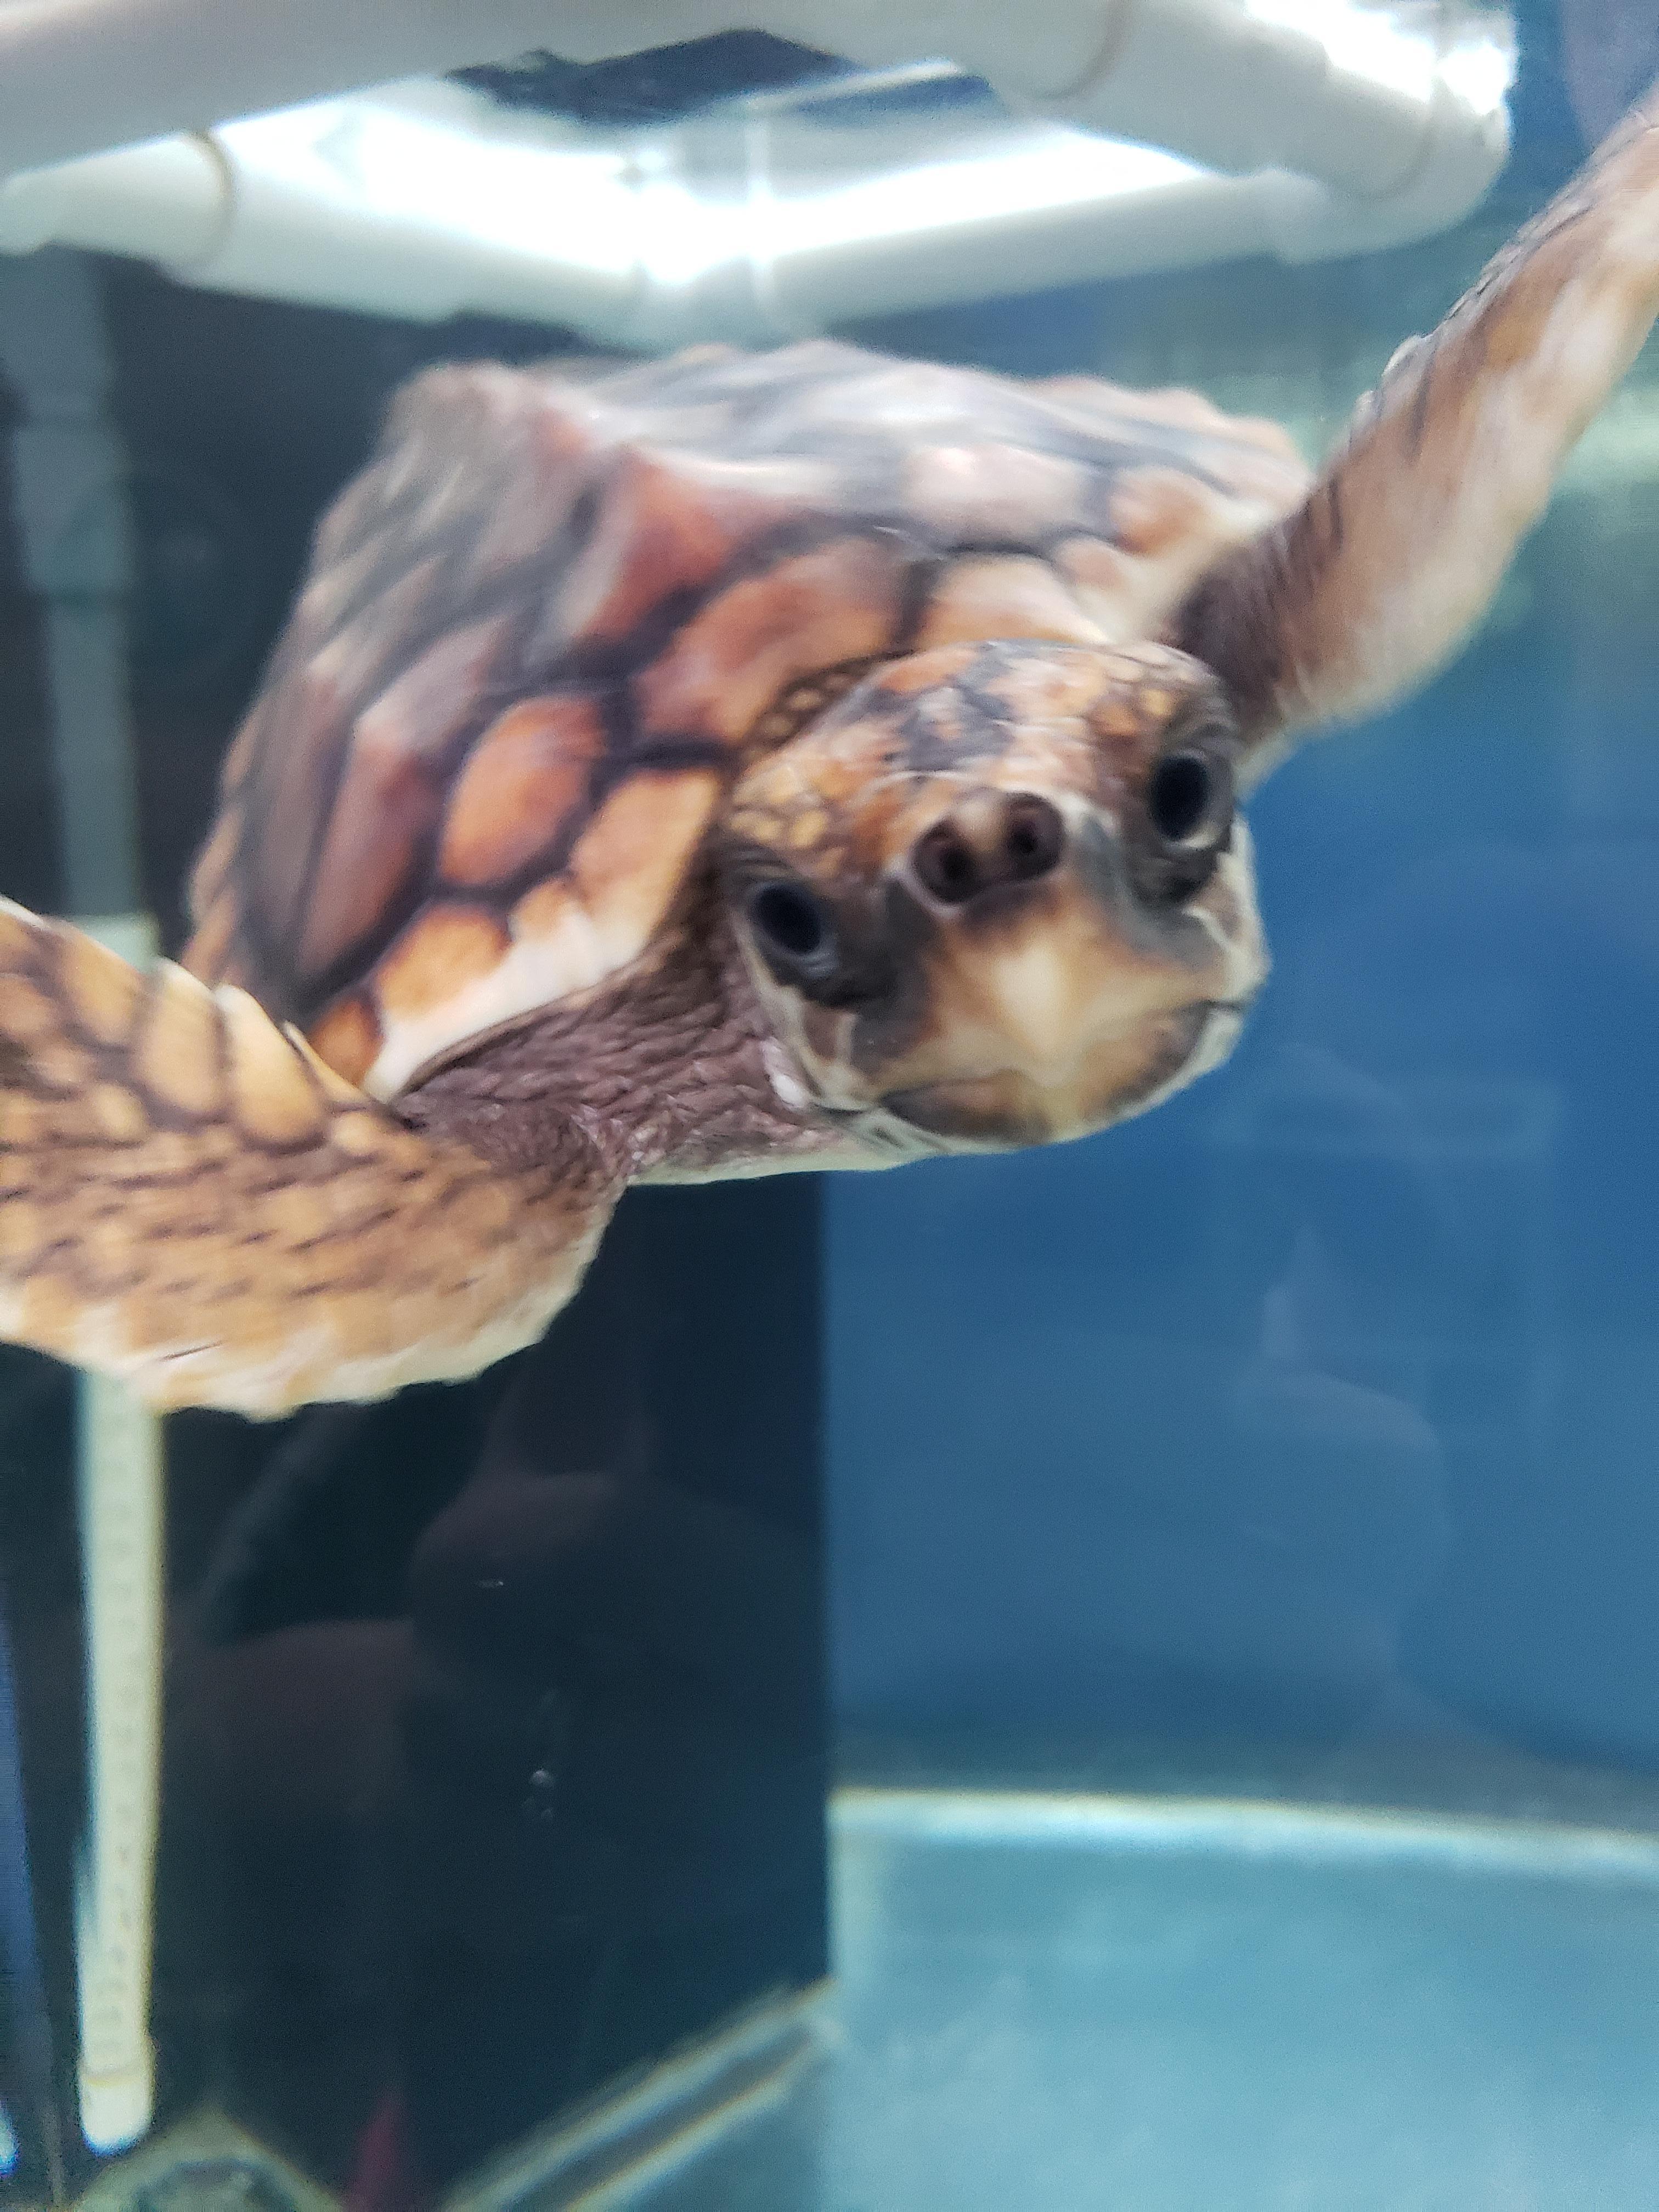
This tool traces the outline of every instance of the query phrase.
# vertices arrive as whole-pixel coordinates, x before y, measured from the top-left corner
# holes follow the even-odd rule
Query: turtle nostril
[[[921,836],[913,849],[912,862],[916,879],[934,901],[947,906],[963,906],[984,893],[1013,884],[1031,883],[1050,873],[1060,862],[1066,836],[1061,816],[1049,802],[1036,794],[981,792],[969,795]]]
[[[1211,765],[1203,755],[1194,751],[1177,751],[1159,761],[1147,786],[1146,805],[1153,826],[1168,843],[1179,845],[1192,837],[1206,821],[1215,790],[1215,775]]]
[[[1032,796],[1014,800],[1008,808],[1002,840],[1006,872],[1016,881],[1033,881],[1052,872],[1060,861],[1064,842],[1063,823],[1056,809],[1046,800]]]
[[[977,853],[966,836],[949,822],[937,823],[917,842],[913,858],[916,876],[933,897],[947,905],[961,904],[971,898],[981,886],[981,872]]]

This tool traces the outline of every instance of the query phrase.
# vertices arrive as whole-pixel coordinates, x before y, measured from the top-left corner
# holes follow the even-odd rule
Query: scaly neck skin
[[[459,1140],[515,1174],[543,1166],[599,1169],[619,1185],[641,1180],[690,1180],[848,1162],[844,1134],[805,1100],[790,1103],[788,1064],[767,1024],[718,891],[708,883],[659,963],[580,1003],[556,1007],[442,1066],[396,1104],[408,1123]]]

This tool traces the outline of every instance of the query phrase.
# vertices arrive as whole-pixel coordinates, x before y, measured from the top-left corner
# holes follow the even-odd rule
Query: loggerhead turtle
[[[1224,1057],[1266,969],[1237,799],[1287,735],[1396,696],[1440,662],[1487,603],[1565,451],[1633,356],[1659,307],[1659,94],[1653,94],[1425,340],[1402,347],[1324,471],[1311,482],[1284,434],[1180,393],[1134,394],[1082,378],[1031,385],[812,343],[758,358],[708,349],[583,383],[489,366],[429,372],[396,401],[379,453],[319,527],[312,573],[224,772],[221,817],[197,869],[187,963],[142,976],[76,931],[9,907],[0,919],[0,1334],[128,1378],[155,1404],[208,1403],[258,1413],[471,1371],[536,1336],[569,1294],[629,1182],[891,1162],[1072,1137],[1146,1107]]]

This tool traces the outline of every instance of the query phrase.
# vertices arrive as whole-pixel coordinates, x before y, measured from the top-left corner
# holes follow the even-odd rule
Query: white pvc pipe
[[[159,1837],[165,1622],[163,1433],[161,1422],[124,1383],[84,1372],[76,1377],[78,1489],[83,1575],[88,1776],[87,1823],[76,1878],[75,1943],[79,2024],[77,2085],[81,2130],[88,2147],[103,2156],[127,2148],[149,2132],[155,2106],[155,2057],[149,2027],[155,1875]],[[156,931],[149,916],[80,917],[79,926],[137,966],[147,966],[155,955]]]
[[[289,105],[337,90],[513,56],[546,43],[559,11],[544,0],[6,0],[0,6],[0,169],[30,167]],[[617,17],[647,12],[629,4],[615,9]]]
[[[420,84],[343,98],[19,175],[0,185],[0,251],[25,252],[46,241],[144,255],[195,285],[429,319],[471,310],[566,325],[604,343],[657,348],[710,337],[768,343],[859,316],[1262,252],[1300,261],[1399,242],[1445,228],[1477,203],[1502,160],[1504,142],[1442,88],[1428,108],[1432,135],[1407,190],[1361,200],[1279,170],[1232,177],[1049,122],[946,111],[872,120],[866,107],[836,93],[745,103],[666,129],[606,133],[498,106],[456,85]]]
[[[39,599],[61,817],[64,898],[82,927],[130,960],[146,965],[156,949],[154,923],[134,912],[139,881],[123,599],[130,580],[122,451],[108,417],[111,364],[95,283],[87,265],[66,255],[0,264],[0,358],[23,416],[10,434],[11,487],[25,581]],[[86,1374],[77,1378],[77,1462],[85,1648],[86,1813],[76,1869],[76,1926],[81,2126],[87,2142],[100,2154],[123,2148],[148,2130],[154,2102],[154,2062],[149,2029],[153,1885],[158,1832],[163,1639],[163,1476],[161,1425],[125,1386]]]
[[[595,61],[732,28],[752,28],[818,46],[869,66],[944,57],[986,78],[1013,103],[1160,144],[1208,167],[1235,170],[1285,167],[1358,195],[1389,194],[1409,182],[1431,142],[1433,72],[1351,67],[1328,27],[1369,15],[1346,0],[1304,1],[1300,22],[1259,0],[9,0],[0,9],[0,169],[12,172],[386,81],[545,49],[574,61]],[[1476,138],[1491,118],[1469,116]]]
[[[163,1480],[161,1425],[124,1384],[83,1374],[78,1381],[78,1455],[87,1626],[88,1826],[76,1886],[76,1952],[80,2029],[78,2082],[81,2130],[90,2148],[105,2154],[129,2147],[148,2131],[154,2110],[155,2062],[149,2027],[154,1881],[159,1820],[163,1620],[162,1504]]]
[[[1285,167],[1361,197],[1396,191],[1413,177],[1437,126],[1431,118],[1437,71],[1434,40],[1346,0],[769,0],[749,18],[760,27],[876,67],[936,54],[987,80],[1011,105],[1168,149],[1210,168],[1235,172]],[[559,52],[586,58],[617,50],[617,27],[632,15],[605,0],[566,0],[556,39]],[[1463,118],[1476,140],[1494,104]]]

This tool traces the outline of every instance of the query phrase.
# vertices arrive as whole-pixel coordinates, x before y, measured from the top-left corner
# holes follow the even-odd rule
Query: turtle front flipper
[[[1171,637],[1215,670],[1229,687],[1248,738],[1262,741],[1310,723],[1358,716],[1401,694],[1441,664],[1489,605],[1521,538],[1542,512],[1563,458],[1633,359],[1659,312],[1659,87],[1655,88],[1562,191],[1496,257],[1433,332],[1400,349],[1300,507],[1202,577],[1173,623]]]
[[[269,1416],[315,1399],[373,1399],[410,1382],[466,1375],[535,1338],[575,1287],[615,1197],[599,1170],[501,1173],[463,1146],[416,1133],[333,1073],[238,989],[212,991],[168,963],[144,975],[78,931],[0,901],[0,1335],[125,1380],[155,1407],[203,1405]]]

